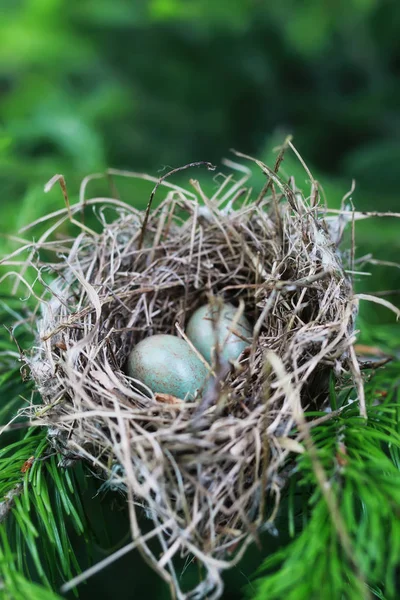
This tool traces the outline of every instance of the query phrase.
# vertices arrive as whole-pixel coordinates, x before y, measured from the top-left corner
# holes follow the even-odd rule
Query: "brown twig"
[[[144,237],[151,209],[155,194],[158,188],[163,182],[164,180],[173,175],[189,168],[195,167],[206,166],[208,170],[214,171],[216,167],[210,163],[205,161],[200,161],[196,162],[193,162],[183,166],[173,169],[161,177],[159,179],[152,191],[146,209],[138,245],[139,251],[142,247]]]

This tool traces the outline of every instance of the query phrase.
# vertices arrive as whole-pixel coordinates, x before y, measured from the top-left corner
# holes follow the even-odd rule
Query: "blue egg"
[[[216,306],[212,307],[208,304],[201,307],[194,312],[188,323],[186,330],[186,334],[189,339],[196,348],[211,365],[215,352],[216,344],[220,349],[221,357],[227,361],[237,359],[243,351],[250,343],[246,340],[252,336],[252,329],[246,317],[242,315],[232,331],[229,330],[233,326],[233,322],[238,309],[232,305],[225,303],[220,309]]]
[[[203,389],[210,372],[185,340],[172,335],[158,334],[149,337],[143,340],[134,347],[129,356],[128,363],[128,374],[146,385],[155,393],[169,394],[181,399],[193,400],[199,390]]]

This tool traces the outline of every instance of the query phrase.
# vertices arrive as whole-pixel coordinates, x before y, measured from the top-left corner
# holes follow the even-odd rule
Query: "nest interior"
[[[32,409],[36,422],[48,428],[50,436],[67,461],[79,457],[85,459],[110,485],[123,490],[128,499],[132,536],[145,558],[170,585],[172,595],[178,598],[219,598],[222,593],[221,571],[239,561],[248,544],[257,539],[259,532],[272,525],[278,509],[282,480],[280,470],[293,446],[288,441],[299,413],[311,405],[324,409],[327,376],[332,368],[340,375],[345,369],[352,340],[355,309],[351,283],[337,247],[338,240],[313,181],[308,196],[261,163],[257,163],[270,182],[258,195],[251,189],[251,173],[243,167],[220,179],[211,196],[205,194],[197,180],[191,180],[187,190],[163,180],[160,189],[168,190],[162,203],[146,214],[115,198],[89,198],[50,216],[50,229],[35,244],[29,259],[36,268],[38,280],[43,283],[44,271],[52,273],[52,281],[40,298],[41,317],[35,346],[26,359],[46,410]],[[163,333],[184,336],[188,318],[199,305],[222,301],[232,303],[254,326],[245,352],[232,364],[212,364],[214,379],[203,395],[188,403],[142,391],[126,373],[127,358],[135,343],[152,334]],[[204,566],[205,576],[195,589],[182,591],[176,558],[194,557]],[[78,225],[83,205],[93,208],[102,230],[97,234],[82,223],[78,237],[57,236],[58,229],[71,219]],[[150,535],[141,533],[137,511],[144,511],[153,524]],[[152,539],[158,539],[158,553],[152,545]]]

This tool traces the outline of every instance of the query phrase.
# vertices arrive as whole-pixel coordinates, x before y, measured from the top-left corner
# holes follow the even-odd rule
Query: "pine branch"
[[[15,559],[15,555],[11,548],[3,528],[0,528],[0,570],[2,574],[0,581],[0,600],[62,600],[59,596],[44,587],[32,582],[27,579],[18,571]]]
[[[15,505],[12,512],[14,518],[9,530],[18,556],[23,556],[26,551],[31,555],[36,570],[43,582],[48,583],[55,580],[60,574],[63,579],[69,579],[76,575],[80,570],[67,529],[66,523],[71,523],[79,535],[85,533],[87,529],[86,519],[79,499],[78,488],[75,474],[60,473],[58,463],[60,458],[53,455],[48,459],[44,456],[42,461],[39,456],[47,450],[47,439],[43,445],[37,449],[37,457],[30,471],[25,474],[23,492],[18,496],[14,498]],[[20,560],[19,568],[23,570],[24,566]],[[18,535],[19,530],[23,536]]]
[[[23,577],[39,577],[48,588],[57,581],[73,578],[80,570],[68,532],[68,524],[80,535],[90,536],[90,529],[86,520],[80,496],[80,492],[86,484],[81,464],[72,472],[57,466],[61,457],[57,457],[49,444],[46,431],[33,428],[26,429],[25,424],[18,422],[14,425],[24,425],[21,429],[7,429],[3,436],[3,446],[0,450],[0,577],[3,583],[3,594],[5,598],[45,598],[42,587],[29,588],[30,596],[24,595],[30,584]],[[0,394],[3,400],[0,412],[0,428],[16,415],[25,402],[23,395],[30,391],[30,382],[22,382],[18,364],[21,351],[19,341],[25,337],[29,342],[29,330],[22,328],[18,343],[8,332],[0,336],[0,361],[1,365]],[[5,325],[12,320],[24,321],[22,317],[8,298],[6,302],[0,301],[0,319]],[[56,597],[48,592],[48,599]]]
[[[400,363],[392,363],[376,373],[367,386],[368,420],[360,419],[356,403],[349,404],[330,420],[324,420],[310,431],[317,455],[328,477],[329,486],[338,503],[341,519],[351,540],[354,553],[352,559],[343,553],[337,531],[327,504],[317,484],[311,458],[308,453],[298,456],[296,470],[296,485],[292,480],[289,499],[288,529],[294,541],[267,559],[262,566],[251,595],[254,600],[282,600],[310,600],[323,598],[329,600],[363,600],[368,592],[360,589],[358,569],[368,584],[367,588],[374,597],[395,600],[399,594],[396,584],[396,570],[400,565],[400,521],[399,517],[400,495],[400,443],[399,422],[400,408],[398,391]],[[347,404],[349,392],[343,392],[332,399],[332,406],[336,408]],[[310,495],[308,506],[296,509],[299,489]],[[304,526],[304,508],[308,517]]]

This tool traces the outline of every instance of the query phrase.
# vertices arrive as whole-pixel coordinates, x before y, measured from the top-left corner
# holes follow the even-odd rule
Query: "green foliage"
[[[0,79],[2,94],[0,109],[0,186],[3,222],[12,232],[21,224],[20,211],[14,211],[13,201],[24,202],[28,219],[60,205],[59,197],[42,195],[43,185],[54,173],[61,171],[67,178],[73,198],[83,175],[111,166],[150,170],[154,174],[165,165],[177,166],[199,158],[219,162],[232,146],[258,155],[268,137],[279,128],[293,133],[303,155],[318,167],[347,176],[347,188],[355,175],[360,189],[359,206],[373,208],[384,192],[388,204],[397,205],[395,175],[399,152],[396,110],[400,94],[400,85],[395,68],[400,10],[396,3],[359,0],[327,4],[312,0],[305,5],[294,0],[272,3],[238,0],[211,3],[206,0],[152,0],[143,4],[127,0],[71,2],[64,0],[33,0],[29,2],[5,2],[0,23]],[[141,203],[134,191],[134,201]]]
[[[15,562],[18,572],[40,578],[46,586],[61,579],[72,578],[80,569],[73,550],[68,529],[73,525],[78,535],[89,535],[86,519],[79,496],[84,480],[82,468],[69,471],[58,466],[59,459],[51,451],[45,430],[38,433],[31,428],[23,438],[4,447],[0,452],[0,500],[9,506],[10,515],[0,529],[3,539],[8,539],[7,546],[16,556]],[[5,581],[9,572],[8,562],[0,564],[0,572]]]
[[[317,456],[327,475],[330,492],[337,500],[342,521],[350,540],[351,555],[344,550],[338,530],[340,525],[330,511],[315,478],[314,464],[308,453],[298,457],[292,489],[296,490],[289,503],[288,521],[294,541],[266,559],[258,574],[255,599],[287,600],[310,600],[322,598],[329,600],[362,600],[374,595],[390,600],[398,597],[396,573],[400,565],[400,523],[398,512],[400,501],[400,447],[398,377],[400,364],[397,362],[379,372],[368,386],[369,409],[367,423],[359,416],[357,403],[347,404],[340,415],[311,429],[313,443],[317,451]],[[345,399],[343,395],[333,400],[339,408]],[[299,503],[299,497],[308,497],[306,505]]]
[[[14,556],[7,543],[7,539],[2,534],[2,546],[0,546],[0,565],[5,563],[8,567],[4,580],[0,584],[0,600],[61,600],[61,597],[52,591],[27,579],[18,572],[14,563]]]
[[[126,0],[71,2],[64,0],[35,0],[3,3],[0,25],[0,188],[2,211],[0,233],[16,233],[19,228],[47,212],[64,206],[59,189],[45,195],[42,187],[56,172],[65,174],[72,203],[76,201],[80,183],[85,175],[111,167],[145,170],[155,175],[167,165],[175,167],[200,158],[219,164],[231,147],[259,156],[290,132],[306,161],[317,168],[314,174],[330,172],[332,182],[326,190],[330,204],[337,205],[355,177],[357,185],[353,200],[357,209],[398,209],[397,174],[399,152],[397,107],[400,97],[400,80],[397,76],[396,65],[400,4],[367,0],[327,3],[311,0],[305,4],[290,0],[274,3],[239,0],[211,3],[206,0],[153,0],[143,3]],[[359,254],[371,252],[378,258],[396,261],[400,249],[397,226],[380,221],[381,235],[375,235],[376,224],[358,223],[356,229]],[[138,207],[144,207],[148,197],[141,184],[118,185],[118,191]],[[393,269],[380,287],[398,288],[400,277]],[[91,183],[90,194],[109,195],[110,190],[104,184]],[[0,237],[0,253],[10,249],[10,243]],[[364,290],[377,282],[369,279],[359,283]]]
[[[61,457],[57,457],[51,448],[45,430],[29,427],[23,414],[18,418],[18,411],[24,408],[27,400],[24,396],[30,391],[31,383],[22,383],[19,368],[14,366],[11,356],[19,356],[14,342],[6,332],[0,338],[0,346],[3,357],[0,381],[0,394],[3,400],[0,413],[0,427],[6,425],[12,417],[11,430],[1,433],[2,445],[0,452],[0,576],[5,586],[5,598],[21,598],[31,585],[23,576],[38,578],[47,586],[61,579],[72,578],[80,569],[72,547],[69,530],[73,527],[79,535],[85,534],[86,539],[90,533],[79,495],[86,486],[81,464],[71,471],[59,468],[58,463]],[[21,320],[21,315],[17,313],[17,303],[8,297],[0,302],[0,317],[4,324]],[[20,343],[28,342],[30,336],[28,330],[21,330]],[[32,586],[32,598],[40,597],[43,588]]]

